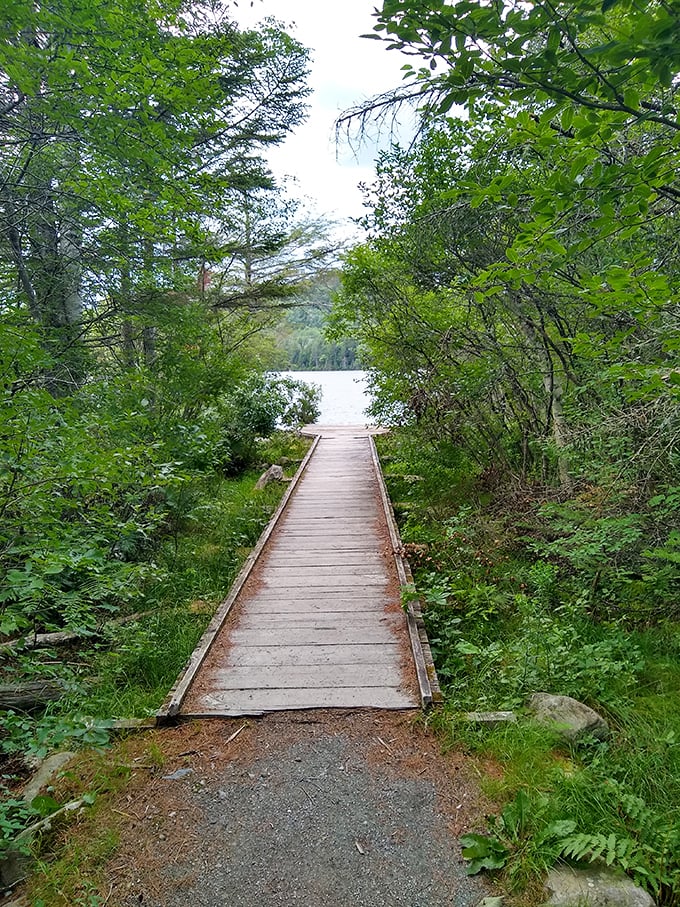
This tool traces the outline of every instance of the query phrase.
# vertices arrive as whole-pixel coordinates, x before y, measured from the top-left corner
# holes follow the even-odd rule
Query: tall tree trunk
[[[564,411],[563,402],[565,387],[560,363],[556,362],[545,339],[543,329],[534,324],[529,317],[523,316],[519,319],[525,335],[528,339],[541,365],[541,378],[545,390],[547,419],[555,447],[558,473],[561,487],[569,491],[573,486],[566,455],[566,450],[568,443],[568,427]]]
[[[147,368],[153,369],[155,365],[157,357],[156,341],[157,335],[156,327],[152,325],[147,325],[143,328],[142,335],[142,340],[144,359]]]

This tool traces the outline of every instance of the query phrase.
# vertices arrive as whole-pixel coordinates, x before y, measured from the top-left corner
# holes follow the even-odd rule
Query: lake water
[[[369,421],[364,409],[372,402],[366,386],[366,372],[357,371],[287,371],[280,374],[321,387],[322,397],[320,406],[321,412],[317,422],[324,425],[342,425],[363,424]]]

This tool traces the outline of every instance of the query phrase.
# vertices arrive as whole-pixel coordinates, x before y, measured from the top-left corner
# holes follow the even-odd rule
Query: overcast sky
[[[339,113],[377,94],[398,86],[402,80],[401,67],[407,59],[380,42],[358,37],[371,32],[375,22],[371,14],[378,0],[346,0],[333,4],[319,0],[256,0],[251,4],[246,0],[241,0],[232,13],[243,28],[253,26],[267,16],[273,16],[284,23],[291,34],[312,51],[312,70],[310,82],[314,92],[310,100],[309,118],[284,144],[270,154],[270,165],[278,178],[288,175],[295,177],[298,184],[290,187],[290,194],[311,198],[316,211],[348,223],[349,218],[361,216],[363,209],[359,183],[372,181],[376,145],[367,145],[360,150],[359,157],[344,141],[336,145],[334,123]],[[383,135],[382,142],[387,143],[390,137]]]

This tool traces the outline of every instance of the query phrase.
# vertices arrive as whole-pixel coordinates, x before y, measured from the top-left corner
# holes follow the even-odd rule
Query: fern
[[[631,860],[634,854],[639,851],[639,844],[630,837],[618,837],[613,833],[606,835],[601,833],[591,834],[578,834],[570,835],[562,841],[561,854],[578,861],[587,860],[591,863],[598,860],[603,860],[607,866],[618,865],[625,870],[631,867]]]

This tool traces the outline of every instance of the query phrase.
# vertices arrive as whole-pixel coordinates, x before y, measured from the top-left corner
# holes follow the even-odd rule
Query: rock
[[[590,867],[586,869],[575,869],[564,867],[551,870],[546,881],[546,888],[551,892],[551,898],[543,907],[654,907],[654,902],[650,895],[622,873],[603,867]]]
[[[179,780],[189,775],[194,773],[194,769],[189,767],[184,767],[176,770],[169,775],[163,776],[163,780]]]
[[[15,885],[24,880],[29,873],[35,859],[30,855],[10,846],[0,861],[0,882],[3,887],[10,887]]]
[[[482,900],[476,907],[503,907],[504,899],[503,897],[498,896],[496,897],[487,897]]]
[[[267,486],[270,482],[275,481],[280,482],[284,480],[284,475],[282,466],[278,465],[272,465],[264,472],[258,480],[255,486],[256,490],[260,490]]]
[[[562,734],[564,738],[571,742],[575,742],[581,738],[590,736],[600,740],[608,739],[610,732],[607,722],[597,712],[580,702],[570,697],[545,693],[534,693],[528,703],[529,708],[534,714],[535,720],[541,725],[549,727]]]
[[[22,795],[24,800],[30,804],[35,797],[39,794],[40,790],[48,784],[71,760],[76,754],[72,752],[58,752],[47,757],[42,763],[35,774],[28,782],[25,787]]]
[[[487,728],[493,728],[506,723],[514,723],[518,720],[516,714],[512,711],[494,711],[490,712],[468,712],[465,716],[468,722],[480,725]]]

